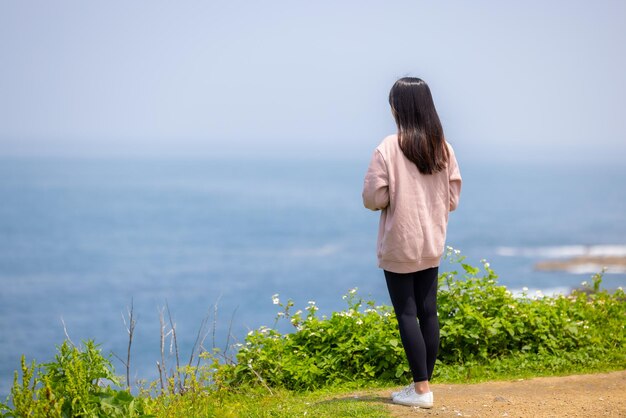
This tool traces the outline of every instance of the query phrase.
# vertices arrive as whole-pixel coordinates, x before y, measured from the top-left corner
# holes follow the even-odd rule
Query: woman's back
[[[448,143],[449,157],[447,168],[432,174],[422,174],[415,164],[406,157],[399,145],[397,135],[390,135],[376,148],[364,182],[363,198],[365,207],[374,210],[382,209],[378,238],[377,253],[380,268],[399,273],[406,273],[438,266],[444,248],[448,213],[456,208],[460,192],[460,174],[453,150]]]

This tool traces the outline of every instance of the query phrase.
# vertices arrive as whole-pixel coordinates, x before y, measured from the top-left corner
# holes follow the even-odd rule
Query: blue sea
[[[375,251],[378,215],[361,207],[361,187],[368,160],[280,159],[95,159],[3,158],[0,167],[0,395],[7,394],[21,355],[42,362],[50,361],[66,333],[75,343],[93,337],[105,351],[125,358],[128,336],[123,318],[132,303],[137,322],[132,350],[132,377],[152,379],[157,376],[156,362],[160,359],[160,311],[167,303],[176,327],[181,356],[187,360],[203,318],[210,314],[209,325],[215,324],[215,337],[211,331],[204,347],[241,341],[250,329],[273,324],[277,310],[271,295],[278,294],[281,301],[293,299],[298,309],[315,300],[322,314],[344,308],[343,294],[357,286],[361,295],[389,304],[382,273],[376,266]],[[449,217],[448,244],[460,250],[472,265],[485,257],[500,276],[500,282],[515,291],[525,287],[547,293],[568,292],[601,266],[569,272],[539,272],[533,268],[536,261],[587,253],[626,255],[626,166],[547,164],[465,164],[461,161],[464,182],[460,208]],[[607,272],[603,283],[608,289],[626,285],[626,271]],[[124,373],[123,364],[113,357],[117,373]]]

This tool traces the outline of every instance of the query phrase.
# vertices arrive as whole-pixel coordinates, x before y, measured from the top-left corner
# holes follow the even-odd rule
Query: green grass
[[[207,416],[228,417],[289,417],[293,416],[322,417],[377,417],[390,416],[387,407],[389,402],[388,393],[399,386],[388,381],[381,382],[371,381],[362,384],[352,383],[326,387],[312,391],[298,392],[281,389],[273,389],[271,395],[266,388],[257,387],[244,390],[230,390],[220,393],[210,392],[153,398],[148,401],[147,410],[158,417],[203,417]],[[435,372],[434,384],[459,383],[471,384],[485,381],[525,379],[543,376],[555,376],[607,372],[626,369],[626,351],[622,348],[601,357],[596,357],[588,351],[562,353],[553,355],[530,353],[517,355],[501,359],[495,359],[487,364],[439,365]]]
[[[383,397],[373,394],[371,389],[366,394],[354,397],[355,387],[329,387],[312,392],[294,392],[283,389],[277,390],[271,394],[258,388],[236,393],[221,394],[209,393],[202,397],[185,395],[181,396],[176,395],[153,399],[148,402],[148,410],[158,417],[204,417],[208,416],[227,417],[291,417],[295,416],[320,417],[377,417],[386,416],[387,412]]]
[[[437,376],[433,383],[477,383],[486,381],[526,379],[535,377],[558,376],[577,374],[601,373],[626,369],[626,350],[622,348],[596,355],[588,350],[582,350],[575,352],[564,352],[556,354],[538,354],[534,353],[518,354],[508,357],[494,360],[485,364],[455,365],[443,365],[435,372]]]

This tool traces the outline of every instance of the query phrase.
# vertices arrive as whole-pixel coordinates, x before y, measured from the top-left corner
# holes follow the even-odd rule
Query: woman
[[[397,128],[397,134],[386,137],[375,150],[364,181],[363,200],[365,207],[375,211],[381,210],[377,249],[379,267],[383,269],[389,293],[398,322],[401,339],[413,377],[413,383],[392,395],[394,403],[429,408],[433,407],[433,396],[429,386],[439,346],[439,327],[436,302],[438,279],[438,267],[443,253],[449,212],[456,208],[459,200],[462,180],[452,147],[446,142],[441,124],[435,108],[430,90],[426,83],[418,78],[407,77],[398,80],[390,90],[389,100]]]

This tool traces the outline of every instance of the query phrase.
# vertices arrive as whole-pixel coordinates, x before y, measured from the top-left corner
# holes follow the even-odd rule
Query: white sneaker
[[[428,392],[424,394],[418,394],[413,390],[409,391],[403,391],[393,398],[393,403],[410,406],[413,406],[423,408],[433,408],[433,392]]]
[[[414,384],[412,383],[403,388],[399,391],[395,391],[391,393],[391,397],[392,399],[403,393],[410,391],[414,391]]]

